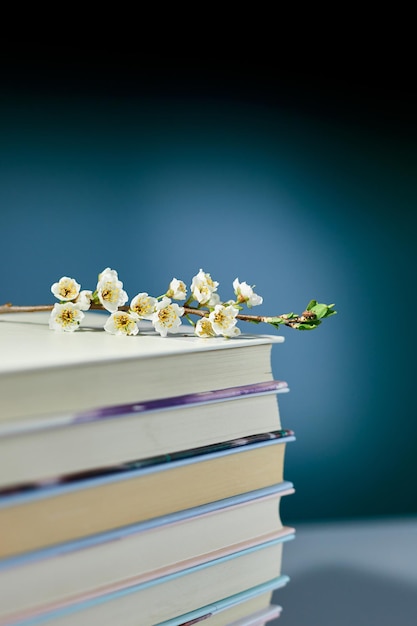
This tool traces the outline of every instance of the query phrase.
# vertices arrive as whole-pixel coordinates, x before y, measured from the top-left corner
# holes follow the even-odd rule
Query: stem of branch
[[[44,311],[51,311],[54,305],[32,305],[24,306],[12,305],[12,303],[6,303],[0,306],[0,314],[9,313],[35,312]],[[241,321],[263,323],[270,323],[271,317],[253,315],[240,313],[235,317]],[[184,307],[184,316],[195,315],[201,317],[207,316],[208,310],[200,309],[193,307]],[[283,321],[283,325],[292,327],[295,324],[302,320],[298,317],[293,317],[290,321]],[[99,304],[92,304],[89,310],[106,310]],[[120,306],[118,310],[127,311],[129,310],[129,306]],[[274,316],[284,318],[284,316]]]
[[[260,316],[240,313],[236,315],[236,318],[242,321],[250,322],[263,323],[270,323],[271,317],[269,316]],[[186,315],[190,314],[199,316],[204,318],[207,314],[207,310],[194,308],[195,307],[184,307],[184,311]],[[287,321],[283,321],[283,325],[291,327],[295,324],[301,321],[299,316],[294,317]],[[275,317],[279,317],[285,320],[285,316],[282,315],[274,316]]]

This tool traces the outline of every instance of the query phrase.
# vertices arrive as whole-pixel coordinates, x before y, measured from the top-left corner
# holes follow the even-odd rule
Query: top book
[[[202,339],[194,336],[187,325],[174,335],[162,339],[145,321],[138,336],[130,337],[109,335],[103,331],[103,316],[99,313],[88,313],[83,329],[76,333],[53,333],[48,327],[48,313],[19,313],[1,315],[0,323],[0,420],[4,421],[86,411],[126,403],[134,403],[163,398],[272,381],[271,356],[271,344],[284,342],[283,336],[259,335],[242,335],[232,339],[218,338]]]

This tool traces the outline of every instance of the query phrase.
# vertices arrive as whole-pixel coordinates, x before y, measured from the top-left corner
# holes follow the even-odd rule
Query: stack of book
[[[271,347],[284,339],[267,335],[242,335],[234,339],[198,339],[187,330],[163,339],[145,324],[137,337],[118,337],[101,332],[103,316],[89,313],[84,329],[73,334],[49,331],[46,314],[7,314],[0,318],[0,583],[0,626],[45,624],[61,626],[172,626],[203,621],[209,625],[261,626],[279,615],[281,608],[271,604],[272,592],[289,580],[281,571],[282,545],[294,536],[294,530],[283,525],[279,512],[281,497],[293,492],[292,484],[284,480],[284,456],[286,444],[295,439],[292,432],[281,427],[277,394],[289,391],[286,382],[274,380],[271,368]]]

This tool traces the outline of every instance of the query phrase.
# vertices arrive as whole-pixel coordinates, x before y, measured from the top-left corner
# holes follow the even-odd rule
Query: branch
[[[51,311],[54,305],[37,305],[19,306],[13,305],[9,302],[0,306],[0,314],[7,313],[19,313],[26,312],[47,311]]]
[[[272,324],[274,319],[277,325],[277,318],[282,320],[281,324],[292,327],[294,323],[300,323],[307,320],[301,316],[296,316],[291,318],[291,320],[287,319],[285,315],[280,315],[272,317],[251,315],[249,314],[243,314],[241,313],[236,315],[236,318],[242,321],[250,322],[258,324],[259,323],[267,323]],[[194,308],[195,307],[184,307],[185,316],[190,314],[202,317],[207,316],[208,312],[207,310]]]
[[[193,327],[197,336],[206,338],[219,335],[230,338],[239,335],[241,331],[236,325],[237,320],[257,324],[264,323],[277,329],[282,325],[299,330],[312,330],[318,327],[324,319],[335,314],[334,304],[326,304],[311,300],[302,314],[290,313],[273,316],[256,315],[244,313],[244,306],[250,308],[262,304],[263,298],[254,292],[251,286],[237,278],[233,281],[234,299],[222,302],[217,292],[218,282],[212,280],[210,275],[201,269],[193,278],[190,289],[191,293],[187,300],[187,288],[184,282],[176,278],[172,279],[165,293],[157,297],[151,296],[144,292],[138,293],[129,305],[125,304],[129,299],[116,270],[106,267],[98,276],[96,290],[81,290],[81,285],[73,278],[65,276],[51,286],[51,291],[60,303],[44,305],[14,306],[10,301],[0,306],[0,314],[9,313],[50,311],[49,327],[53,330],[72,332],[78,329],[87,309],[105,311],[110,313],[104,325],[104,330],[112,334],[136,335],[139,329],[137,323],[140,319],[149,319],[158,333],[164,338],[170,332],[175,332],[181,324],[181,317],[185,318]],[[196,324],[190,316],[196,316],[200,318]],[[183,306],[174,300],[184,301]]]
[[[275,316],[260,316],[240,313],[236,315],[236,318],[242,321],[254,323],[266,323],[275,326],[284,325],[293,328],[299,328],[300,324],[308,324],[317,325],[318,321],[316,315],[306,310],[302,315],[286,314]],[[0,314],[9,313],[35,312],[46,311],[51,311],[55,305],[13,305],[11,302],[0,305]],[[184,307],[184,316],[191,315],[195,315],[201,317],[206,317],[209,312],[207,309],[201,309],[193,307]],[[96,304],[92,303],[89,310],[107,310],[100,304]],[[120,306],[118,310],[127,312],[131,308],[128,306]]]
[[[6,303],[0,306],[0,314],[7,313],[37,312],[44,311],[52,311],[54,307],[54,304],[46,305],[14,305],[11,303]],[[90,310],[100,310],[105,311],[104,307],[100,304],[95,304],[91,303]],[[120,306],[117,310],[127,311],[129,310],[129,306]]]

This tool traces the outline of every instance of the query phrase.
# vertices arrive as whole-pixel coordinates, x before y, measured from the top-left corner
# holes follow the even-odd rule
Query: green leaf
[[[317,326],[321,324],[321,321],[317,319],[318,320],[314,320],[307,322],[300,323],[297,327],[297,330],[312,330],[316,328]]]
[[[326,316],[328,309],[327,305],[317,303],[317,304],[313,306],[310,310],[312,312],[316,314],[317,318],[321,319],[322,318]]]
[[[322,319],[323,319],[332,315],[336,313],[337,312],[332,310],[332,309],[335,305],[333,304],[329,305],[321,303],[317,303],[314,305],[309,309],[308,310],[316,314],[317,318]]]
[[[329,305],[328,311],[325,316],[325,317],[329,317],[338,313],[336,312],[338,311],[332,310],[329,308],[335,306],[333,305]]]
[[[94,304],[100,304],[100,300],[99,299],[97,290],[95,290],[92,294],[91,298],[91,302]]]
[[[284,324],[286,320],[281,317],[270,317],[272,318],[268,318],[268,323],[277,327],[280,325]]]
[[[282,324],[283,323],[268,322],[270,325],[277,329],[279,329]]]
[[[311,300],[308,305],[307,304],[306,310],[309,311],[315,306],[317,305],[317,301],[315,300]]]

